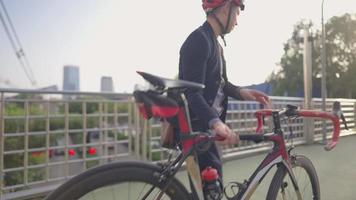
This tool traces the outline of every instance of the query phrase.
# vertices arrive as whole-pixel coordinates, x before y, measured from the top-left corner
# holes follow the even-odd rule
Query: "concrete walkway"
[[[307,156],[313,163],[316,169],[320,181],[321,197],[322,200],[356,200],[356,136],[347,136],[340,139],[339,143],[334,150],[328,152],[324,150],[323,146],[319,144],[297,146],[294,151],[294,153]],[[226,183],[230,181],[237,181],[241,182],[250,176],[264,157],[265,153],[257,156],[231,161],[224,164],[224,182]],[[274,174],[275,169],[272,169],[267,177],[263,181],[255,192],[251,199],[265,199],[266,197],[269,184]],[[180,172],[178,178],[184,182],[187,186],[186,172]]]

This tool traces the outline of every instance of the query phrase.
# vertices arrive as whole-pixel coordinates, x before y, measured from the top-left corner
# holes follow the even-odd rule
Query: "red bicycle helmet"
[[[231,1],[233,3],[237,6],[241,8],[241,10],[244,10],[245,6],[244,4],[244,0],[202,0],[202,6],[206,13],[210,12],[216,8],[217,8],[223,5],[227,2]]]

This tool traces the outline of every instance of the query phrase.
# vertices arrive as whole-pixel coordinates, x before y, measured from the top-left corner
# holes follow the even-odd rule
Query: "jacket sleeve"
[[[237,100],[245,100],[241,97],[240,92],[241,87],[235,85],[228,81],[227,80],[224,88],[224,91],[226,95],[233,98]]]
[[[188,38],[183,45],[180,52],[180,79],[194,82],[202,84],[205,84],[205,76],[207,68],[207,62],[209,57],[210,51],[209,45],[202,34],[198,32],[193,32]],[[190,109],[207,127],[210,120],[218,117],[217,113],[210,107],[203,96],[203,90],[199,91],[188,89],[185,93]]]

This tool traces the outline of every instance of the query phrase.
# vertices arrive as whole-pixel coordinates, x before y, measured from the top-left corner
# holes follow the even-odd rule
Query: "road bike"
[[[85,199],[147,199],[200,200],[209,199],[203,195],[203,185],[200,171],[197,161],[197,154],[206,151],[213,142],[225,139],[211,133],[193,132],[190,122],[188,104],[184,92],[187,88],[198,91],[204,89],[204,85],[180,80],[167,79],[143,72],[138,73],[152,85],[151,89],[142,91],[138,90],[134,92],[135,99],[138,105],[140,113],[147,119],[154,117],[164,119],[175,119],[178,124],[179,136],[175,147],[179,153],[177,157],[170,156],[168,160],[157,164],[140,161],[123,161],[107,164],[90,169],[74,177],[49,194],[46,199],[54,200]],[[296,199],[301,200],[306,199],[320,200],[320,188],[317,173],[311,161],[305,156],[292,153],[293,146],[287,147],[281,126],[281,120],[300,117],[310,117],[328,119],[333,122],[333,135],[331,141],[325,146],[325,150],[331,150],[337,145],[340,129],[340,118],[344,119],[340,107],[340,103],[335,102],[332,113],[310,110],[302,110],[290,105],[281,110],[261,109],[256,112],[257,124],[256,134],[239,134],[240,140],[245,141],[252,141],[256,143],[269,142],[273,143],[271,150],[261,162],[251,176],[242,183],[232,182],[226,185],[222,192],[226,199],[231,200],[249,199],[263,179],[273,167],[277,168],[269,187],[266,199],[270,200],[281,199],[285,200]],[[175,176],[185,162],[190,184],[189,191]],[[265,116],[272,116],[273,132],[269,133],[262,133],[263,122]],[[221,195],[214,198],[220,199]]]

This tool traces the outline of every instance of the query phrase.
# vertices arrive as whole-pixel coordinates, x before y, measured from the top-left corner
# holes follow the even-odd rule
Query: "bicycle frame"
[[[278,124],[275,124],[275,126],[280,128],[276,129],[274,134],[270,134],[260,135],[264,141],[271,141],[275,144],[272,152],[268,154],[258,167],[245,184],[246,184],[244,188],[237,195],[231,199],[237,200],[242,199],[249,199],[259,184],[263,179],[272,167],[278,164],[283,165],[287,169],[292,181],[298,196],[301,197],[298,186],[293,173],[291,169],[291,165],[288,152],[287,152],[283,136],[283,132]],[[197,163],[194,155],[188,156],[187,169],[188,173],[191,177],[192,181],[192,188],[195,198],[200,200],[204,199],[202,195],[202,189],[200,176],[197,177],[196,174],[200,174],[199,167],[194,167]],[[197,142],[192,139],[183,142],[183,154],[191,153],[195,142]],[[185,122],[182,120],[184,116],[182,112],[179,116],[180,119],[179,122]],[[188,126],[184,125],[179,127],[186,131]],[[277,123],[279,123],[278,111],[275,117],[278,118]]]
[[[292,168],[289,152],[291,151],[287,151],[283,135],[283,132],[280,125],[279,116],[279,112],[272,112],[273,120],[275,129],[274,133],[270,133],[263,135],[263,141],[272,141],[274,145],[273,146],[273,151],[268,154],[254,172],[249,178],[240,192],[231,199],[236,200],[245,199],[249,199],[267,174],[270,170],[270,169],[276,165],[281,166],[286,168],[289,175],[291,179],[297,195],[299,200],[303,199],[299,190],[298,184],[293,173]]]
[[[296,179],[292,170],[292,160],[290,154],[290,150],[287,151],[280,123],[280,115],[285,114],[286,111],[275,111],[267,109],[256,111],[255,116],[256,114],[258,125],[256,132],[259,133],[263,125],[262,122],[262,117],[270,115],[273,117],[274,129],[273,133],[250,135],[240,135],[240,140],[267,141],[273,142],[273,151],[266,156],[254,172],[244,184],[240,191],[233,197],[228,199],[237,200],[244,199],[249,199],[272,167],[276,165],[279,167],[285,167],[291,179],[297,196],[299,200],[303,200]],[[188,105],[186,100],[184,94],[180,94],[183,101],[183,107],[181,107],[178,113],[178,118],[180,133],[188,139],[182,141],[182,155],[179,160],[181,166],[186,158],[187,171],[190,177],[192,192],[195,200],[203,200],[202,183],[196,155],[194,151],[194,145],[200,141],[188,136],[194,135],[190,122]],[[337,143],[340,130],[340,123],[337,115],[324,112],[305,110],[301,110],[297,112],[298,116],[323,118],[332,120],[334,127],[332,142],[325,147],[326,150],[331,150]],[[219,138],[214,138],[214,140],[219,140]]]

